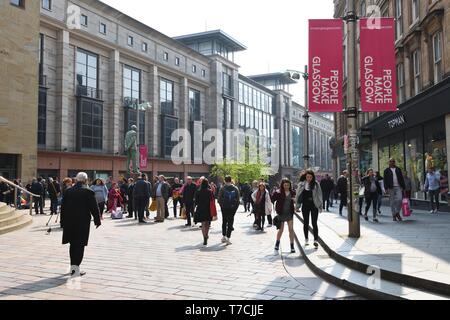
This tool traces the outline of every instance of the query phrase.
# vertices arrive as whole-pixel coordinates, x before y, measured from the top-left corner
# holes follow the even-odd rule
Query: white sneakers
[[[305,246],[308,246],[309,244],[309,239],[305,239]]]
[[[229,241],[227,237],[224,236],[221,241],[223,243],[227,243]]]

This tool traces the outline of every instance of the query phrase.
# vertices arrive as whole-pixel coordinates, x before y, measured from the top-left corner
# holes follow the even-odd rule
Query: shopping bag
[[[407,217],[411,216],[411,212],[409,204],[409,199],[407,198],[403,198],[402,203],[402,213],[404,217]]]
[[[155,198],[152,198],[152,201],[150,206],[149,207],[149,211],[153,211],[151,212],[157,211],[157,202]]]
[[[217,211],[215,199],[212,193],[211,192],[210,209],[210,213],[213,221],[216,221],[217,219]]]
[[[117,207],[116,209],[111,212],[111,218],[114,219],[123,219],[123,214],[122,209],[121,207]]]
[[[181,210],[180,218],[185,220],[187,219],[186,210],[184,206]]]

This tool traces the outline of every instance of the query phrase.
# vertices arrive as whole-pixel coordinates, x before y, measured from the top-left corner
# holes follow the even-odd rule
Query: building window
[[[140,102],[140,98],[141,82],[140,83],[141,74],[140,70],[127,66],[123,66],[123,97],[126,105],[136,104]]]
[[[142,50],[143,52],[147,52],[148,50],[148,44],[145,42],[143,42],[142,45]]]
[[[86,26],[87,28],[88,24],[88,17],[86,15],[82,14],[80,20],[80,22],[82,26]]]
[[[239,124],[241,127],[245,127],[246,113],[245,106],[242,104],[240,104],[239,107]]]
[[[163,60],[166,61],[168,61],[169,57],[169,56],[168,52],[164,52],[163,56]]]
[[[52,1],[50,0],[42,0],[42,8],[46,10],[51,11],[52,5]]]
[[[174,118],[168,117],[163,117],[162,130],[162,152],[164,157],[170,157],[172,152],[172,149],[176,146],[177,142],[175,141],[174,143],[171,139],[171,136],[174,131],[178,129],[178,120]]]
[[[190,89],[189,92],[189,113],[190,121],[200,121],[201,119],[201,113],[200,96],[200,92],[196,90]]]
[[[434,83],[436,84],[442,80],[442,34],[441,32],[437,32],[433,37],[433,51],[434,73]]]
[[[106,35],[106,31],[107,29],[106,24],[102,23],[100,23],[100,27],[99,32],[102,34]]]
[[[415,50],[412,56],[413,66],[414,86],[413,84],[414,91],[414,95],[416,95],[420,93],[421,89],[421,57],[420,52],[419,50]]]
[[[77,61],[76,68],[77,72],[76,77],[78,87],[79,86],[97,89],[98,79],[97,80],[98,72],[98,67],[97,69],[98,61],[98,56],[89,52],[85,51],[81,49],[77,49]]]
[[[175,60],[175,65],[178,66],[180,65],[180,58],[176,57]]]
[[[128,38],[127,42],[128,46],[133,46],[134,44],[134,40],[133,36],[128,36]]]
[[[202,69],[201,74],[204,79],[206,76],[206,70]]]
[[[174,85],[171,81],[164,79],[160,79],[160,103],[161,113],[163,114],[170,115],[174,115],[174,111],[173,94]]]
[[[411,24],[413,24],[419,20],[419,0],[411,0]]]
[[[228,99],[224,98],[222,100],[222,104],[224,112],[224,128],[228,129],[232,129],[233,128],[233,124],[232,119],[233,119],[232,108],[232,101]]]
[[[402,0],[395,0],[395,9],[396,15],[395,13],[396,23],[396,39],[400,39],[403,34],[403,21],[402,4]]]
[[[225,94],[231,96],[232,96],[233,93],[232,88],[232,76],[229,74],[225,72],[222,73],[222,78],[223,84],[222,82],[223,88],[223,94]],[[250,98],[253,96],[249,96]]]
[[[103,109],[102,104],[93,101],[85,100],[81,100],[79,105],[78,116],[77,118],[79,122],[79,129],[81,129],[78,134],[79,142],[79,147],[80,151],[87,151],[91,150],[100,151],[102,150],[103,132]]]
[[[25,0],[10,0],[10,4],[21,8],[25,8]]]
[[[405,99],[405,85],[404,72],[404,68],[403,64],[399,64],[397,67],[398,88],[398,92],[399,104],[403,103]]]
[[[367,13],[366,12],[366,1],[364,0],[362,2],[361,0],[360,7],[360,15],[361,17],[365,17]]]
[[[197,72],[197,68],[196,65],[193,65],[192,68],[192,72],[195,73]]]
[[[38,145],[41,146],[45,146],[46,144],[46,120],[47,98],[47,93],[45,88],[39,88],[38,113]]]

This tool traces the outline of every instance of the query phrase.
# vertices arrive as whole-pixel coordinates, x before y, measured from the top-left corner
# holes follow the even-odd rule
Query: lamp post
[[[356,83],[357,78],[356,75],[356,32],[358,18],[356,14],[355,5],[355,0],[348,0],[346,16],[342,19],[347,23],[348,37],[348,62],[347,66],[348,70],[348,76],[347,97],[348,105],[345,111],[347,118],[347,130],[349,145],[347,156],[347,170],[350,175],[349,182],[349,201],[348,206],[349,238],[360,238],[360,219],[358,211],[359,177],[359,154],[357,146],[358,137],[357,136],[357,120],[358,110],[356,104],[357,99],[356,96],[357,92]]]
[[[289,77],[295,80],[298,80],[302,77],[304,79],[305,89],[305,112],[303,116],[304,120],[305,132],[303,136],[304,154],[303,158],[304,160],[304,168],[305,170],[309,169],[310,165],[309,142],[309,121],[310,115],[309,117],[308,98],[308,82],[309,76],[308,72],[308,68],[305,64],[305,71],[303,72],[298,71],[294,70],[287,70]]]

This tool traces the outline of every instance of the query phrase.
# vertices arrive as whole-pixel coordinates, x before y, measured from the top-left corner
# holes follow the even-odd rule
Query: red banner
[[[139,147],[140,159],[139,163],[140,169],[146,169],[147,167],[148,151],[148,147],[145,145],[140,145]]]
[[[341,19],[329,19],[325,20],[309,20],[309,112],[342,112],[343,110],[343,45],[343,23]]]
[[[377,24],[372,23],[374,18],[369,19],[360,19],[360,65],[361,93],[361,106],[363,112],[376,112],[397,111],[396,75],[395,40],[394,18],[377,18]]]

